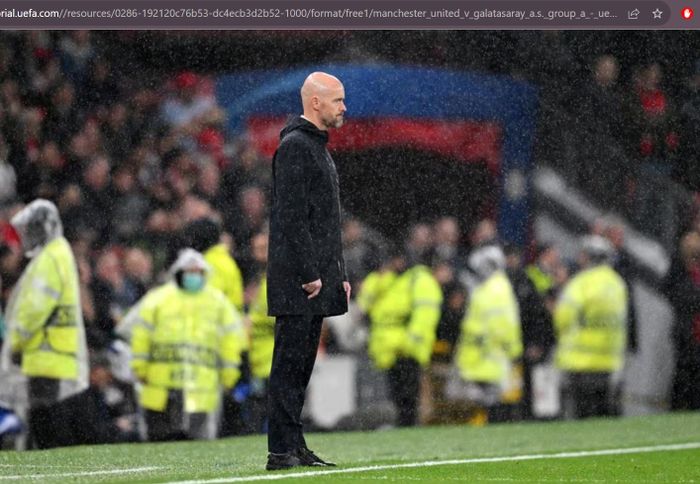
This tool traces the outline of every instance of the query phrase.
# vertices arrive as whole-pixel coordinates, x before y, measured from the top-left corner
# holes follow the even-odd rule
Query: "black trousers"
[[[63,408],[58,401],[60,386],[60,381],[55,379],[38,377],[31,377],[28,381],[28,393],[29,409],[28,413],[29,443],[30,448],[46,449],[61,446],[66,444],[63,413]]]
[[[172,390],[168,392],[168,401],[166,409],[162,412],[145,409],[144,417],[147,429],[147,439],[151,442],[176,441],[198,439],[205,439],[208,413],[190,413],[185,416],[184,409],[183,395],[182,391],[174,391]]]
[[[562,400],[565,417],[579,419],[593,417],[603,417],[612,415],[612,390],[610,373],[567,373],[565,382],[562,391]]]
[[[390,395],[398,413],[397,425],[401,427],[412,426],[416,425],[417,421],[417,413],[421,370],[418,362],[410,358],[399,358],[394,365],[388,371],[388,380]]]
[[[271,371],[269,380],[268,403],[269,426],[268,431],[268,450],[272,453],[285,453],[306,445],[302,431],[301,413],[304,403],[306,390],[313,370],[319,343],[323,316],[299,315],[277,317],[275,327],[275,338]]]

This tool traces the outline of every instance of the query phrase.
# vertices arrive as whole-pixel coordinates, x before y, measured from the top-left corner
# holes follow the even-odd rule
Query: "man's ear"
[[[312,96],[311,100],[311,104],[314,109],[319,109],[320,105],[321,102],[319,97],[317,96]]]

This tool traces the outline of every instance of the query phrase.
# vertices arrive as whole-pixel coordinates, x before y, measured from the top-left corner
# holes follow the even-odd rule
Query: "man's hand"
[[[351,285],[348,281],[344,281],[343,284],[344,292],[345,290],[348,305],[349,305],[352,291]]]
[[[322,285],[321,278],[316,280],[302,285],[302,288],[309,294],[307,299],[312,299],[316,297],[320,292]]]

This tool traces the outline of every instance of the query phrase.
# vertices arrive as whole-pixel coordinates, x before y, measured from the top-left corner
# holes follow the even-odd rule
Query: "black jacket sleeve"
[[[309,198],[308,194],[310,181],[307,165],[313,160],[313,156],[303,142],[289,140],[281,144],[276,154],[274,171],[276,191],[275,195],[278,212],[277,220],[280,231],[286,239],[286,246],[289,252],[287,256],[287,262],[294,265],[295,272],[301,276],[302,280],[306,283],[319,279],[318,258],[311,236],[309,221]]]

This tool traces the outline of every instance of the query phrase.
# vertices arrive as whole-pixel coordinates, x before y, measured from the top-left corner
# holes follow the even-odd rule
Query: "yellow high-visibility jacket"
[[[251,322],[251,333],[249,353],[249,359],[251,368],[251,372],[254,377],[265,379],[269,378],[272,362],[274,343],[274,339],[275,317],[268,316],[267,297],[267,280],[264,275],[260,281],[258,291],[255,298],[252,303],[248,314]]]
[[[49,242],[29,263],[14,290],[8,307],[7,318],[9,330],[8,344],[12,353],[22,353],[22,372],[29,377],[41,377],[79,382],[81,387],[87,386],[87,354],[79,291],[79,279],[75,260],[70,246],[64,237],[57,237]]]
[[[471,296],[465,316],[462,323],[462,331],[456,360],[462,378],[468,381],[495,384],[499,384],[509,378],[514,361],[522,355],[523,348],[518,304],[510,282],[504,271],[497,271],[475,288]]]
[[[388,288],[391,287],[397,276],[395,272],[388,270],[383,271],[374,271],[368,274],[362,282],[361,286],[356,298],[356,302],[364,314],[368,314],[374,305],[381,297]]]
[[[218,408],[220,387],[232,388],[240,377],[242,320],[239,313],[220,291],[208,284],[199,292],[191,293],[181,290],[174,281],[151,290],[140,302],[138,318],[132,329],[132,368],[136,376],[144,382],[140,396],[140,402],[143,408],[156,411],[165,411],[169,390],[182,390],[184,398],[184,411],[188,413],[211,412]]]
[[[211,269],[208,279],[208,284],[220,290],[236,308],[239,312],[243,312],[244,298],[243,279],[239,268],[235,260],[230,254],[226,245],[221,243],[211,247],[203,253],[205,261],[210,265]]]
[[[536,264],[530,264],[525,269],[526,274],[535,287],[538,293],[542,296],[546,295],[549,290],[554,286],[554,278],[550,275],[546,273]]]
[[[557,343],[555,361],[558,368],[572,372],[613,372],[622,368],[627,335],[628,291],[624,280],[608,265],[599,265],[578,273],[564,288],[555,308],[554,321]]]
[[[377,368],[387,369],[393,366],[398,357],[411,357],[424,367],[429,363],[436,334],[436,330],[441,314],[442,290],[427,266],[417,265],[397,276],[393,282],[369,310],[371,325],[369,343],[369,354]]]

